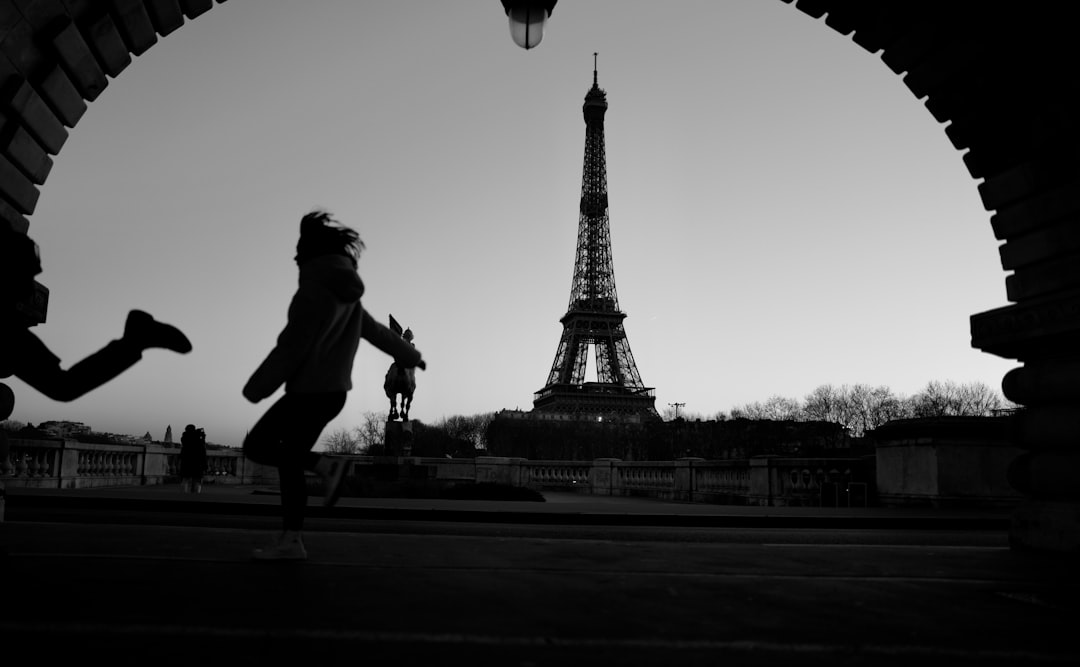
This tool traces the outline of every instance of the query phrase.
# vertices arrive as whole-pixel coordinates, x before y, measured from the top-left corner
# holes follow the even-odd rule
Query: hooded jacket
[[[364,286],[350,258],[342,255],[321,255],[300,265],[298,288],[289,305],[286,325],[278,337],[276,345],[246,383],[242,394],[250,401],[257,402],[271,395],[283,384],[287,393],[346,392],[353,388],[351,379],[354,360],[361,337],[367,338],[377,347],[405,365],[415,366],[421,355],[387,327],[377,322],[363,311],[360,299],[364,291]]]

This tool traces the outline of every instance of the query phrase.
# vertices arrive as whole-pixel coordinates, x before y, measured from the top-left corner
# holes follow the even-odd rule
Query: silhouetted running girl
[[[357,272],[359,255],[364,245],[355,231],[340,224],[324,211],[313,211],[302,217],[295,261],[299,267],[299,286],[289,305],[287,321],[273,349],[244,386],[243,395],[254,404],[270,396],[284,383],[285,394],[269,408],[244,439],[243,453],[254,462],[278,467],[284,530],[272,546],[255,550],[252,557],[262,560],[302,560],[308,557],[301,536],[307,501],[306,470],[321,474],[326,484],[324,506],[335,504],[349,460],[311,452],[326,424],[341,412],[350,389],[353,363],[362,336],[403,366],[425,368],[420,352],[365,312],[360,301],[365,288]]]
[[[8,224],[0,221],[0,378],[15,376],[47,397],[59,401],[71,401],[104,384],[132,366],[141,359],[143,351],[150,348],[162,348],[181,353],[191,352],[192,346],[186,336],[173,326],[159,322],[143,311],[133,310],[128,314],[122,336],[64,371],[60,366],[60,360],[29,328],[34,324],[18,310],[18,303],[29,301],[34,289],[34,277],[42,272],[38,245],[26,235],[11,229]]]

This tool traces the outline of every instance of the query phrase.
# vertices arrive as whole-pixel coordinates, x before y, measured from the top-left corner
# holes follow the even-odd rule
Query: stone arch
[[[1016,516],[1013,538],[1019,544],[1080,548],[1080,478],[1080,270],[1080,176],[1077,80],[1073,71],[1068,3],[913,2],[906,0],[781,0],[852,40],[889,67],[944,127],[945,136],[960,152],[989,216],[992,232],[999,241],[1009,306],[971,316],[972,346],[1023,363],[1003,379],[1004,394],[1026,408],[1014,421],[1016,442],[1030,452],[1012,468],[1012,483],[1033,498]],[[0,220],[25,233],[53,161],[87,107],[128,64],[158,41],[225,0],[0,0]]]
[[[110,0],[104,3],[87,0],[0,0],[0,217],[23,232],[29,227],[25,216],[32,214],[56,156],[87,108],[108,86],[109,79],[117,77],[132,61],[132,56],[140,56],[165,36],[213,8],[215,0]]]

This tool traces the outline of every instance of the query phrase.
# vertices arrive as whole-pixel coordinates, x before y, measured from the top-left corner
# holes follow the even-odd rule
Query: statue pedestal
[[[413,423],[410,421],[387,421],[384,436],[385,449],[388,456],[411,456],[413,438]]]

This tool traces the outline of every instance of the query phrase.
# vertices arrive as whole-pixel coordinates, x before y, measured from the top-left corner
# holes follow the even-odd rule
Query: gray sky
[[[185,330],[195,347],[186,357],[153,349],[126,375],[70,404],[52,402],[17,381],[14,420],[80,420],[101,431],[164,436],[165,426],[203,425],[211,442],[236,445],[271,402],[248,404],[239,391],[279,334],[297,278],[292,258],[301,215],[322,206],[359,231],[368,246],[359,268],[367,287],[363,305],[384,323],[390,314],[413,330],[429,369],[419,373],[412,417],[427,422],[507,408],[529,409],[553,362],[571,286],[584,141],[581,103],[592,82],[593,52],[599,52],[599,82],[610,102],[605,126],[615,279],[631,348],[645,384],[656,388],[658,410],[679,401],[681,413],[708,415],[776,394],[800,399],[820,384],[869,383],[912,395],[932,380],[979,381],[996,388],[1013,363],[970,347],[969,316],[1007,303],[995,241],[972,179],[939,125],[879,58],[779,0],[564,0],[557,5],[542,45],[528,53],[513,45],[498,1],[400,0],[228,1],[171,34],[129,66],[90,107],[59,156],[31,221],[51,295],[48,321],[36,330],[68,366],[121,333],[127,310],[139,307]],[[360,349],[347,408],[326,430],[359,425],[363,412],[388,410],[380,385],[390,360],[365,342]]]

